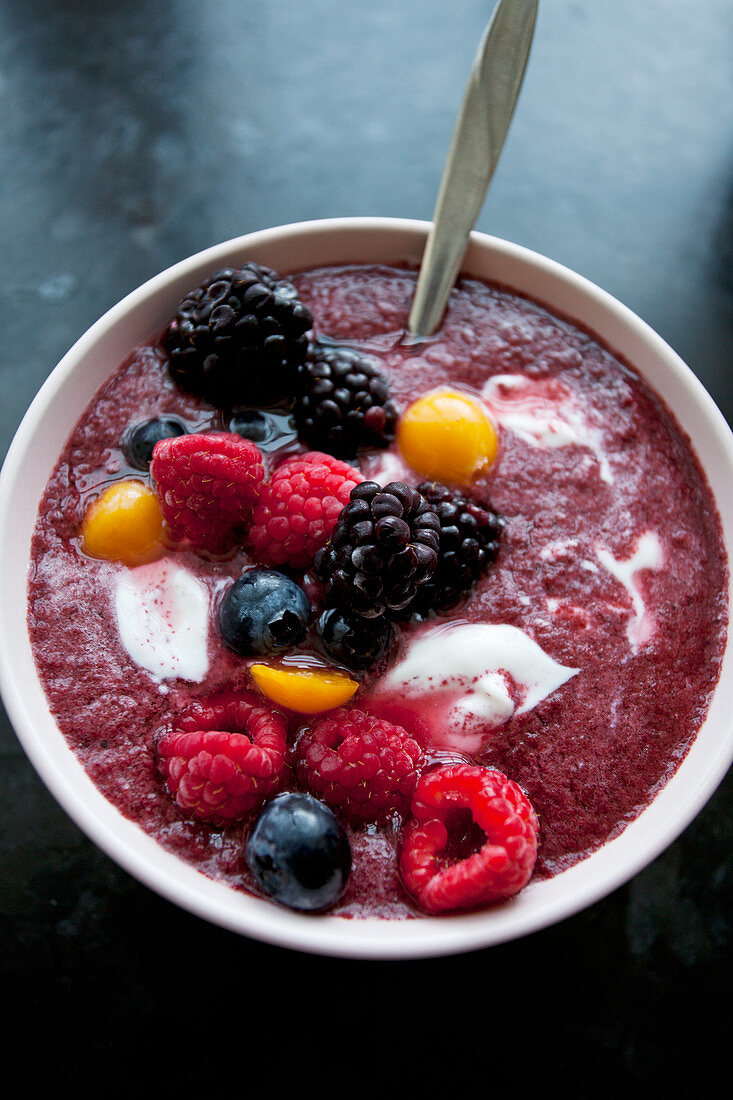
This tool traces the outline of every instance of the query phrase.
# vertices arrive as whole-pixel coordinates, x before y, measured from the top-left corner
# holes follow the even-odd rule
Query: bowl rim
[[[47,408],[109,334],[118,331],[135,316],[139,325],[163,295],[175,302],[193,284],[197,272],[210,272],[231,256],[274,257],[270,267],[296,272],[307,264],[289,266],[273,260],[292,252],[295,241],[303,252],[316,246],[316,266],[324,255],[343,254],[346,245],[354,252],[354,263],[368,246],[377,252],[390,241],[391,254],[383,262],[395,262],[401,248],[406,261],[419,262],[430,222],[385,217],[334,218],[299,222],[237,236],[187,257],[138,286],[105,313],[75,343],[43,383],[16,432],[0,472],[0,620],[16,628],[0,630],[0,691],[20,744],[52,796],[96,845],[148,888],[204,919],[238,933],[281,947],[333,956],[375,959],[421,958],[460,953],[512,940],[557,923],[615,891],[657,857],[682,832],[712,795],[733,761],[733,737],[724,716],[733,712],[733,676],[723,674],[733,667],[729,637],[721,675],[707,716],[688,755],[649,806],[616,837],[567,871],[531,884],[515,900],[479,913],[397,920],[300,915],[212,880],[162,848],[99,793],[51,718],[38,678],[27,685],[28,654],[31,648],[26,631],[23,643],[17,638],[18,618],[12,624],[6,617],[6,598],[16,594],[22,560],[27,570],[29,542],[21,548],[14,536],[15,508],[24,485],[24,465]],[[551,308],[600,336],[605,344],[603,325],[613,322],[632,350],[641,348],[650,360],[658,361],[710,434],[710,444],[733,475],[733,433],[705,388],[668,344],[630,309],[575,271],[525,247],[482,233],[472,233],[461,272],[491,280],[490,267],[523,276],[523,287],[505,279],[495,280],[548,305],[548,298],[533,295],[531,287],[554,287],[572,306],[583,305],[583,320],[573,310]],[[722,734],[696,768],[694,783],[685,767],[714,711]],[[733,546],[733,517],[726,528],[726,546]],[[669,792],[672,787],[675,799],[675,814],[668,814]],[[138,343],[156,331],[155,324],[140,334]],[[611,348],[628,358],[627,351],[615,345]],[[77,418],[89,400],[77,407]]]

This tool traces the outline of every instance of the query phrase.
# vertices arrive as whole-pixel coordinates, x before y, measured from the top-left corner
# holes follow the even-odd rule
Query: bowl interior
[[[36,674],[26,626],[26,583],[32,532],[44,487],[76,421],[101,384],[132,349],[166,324],[182,295],[218,267],[253,259],[284,273],[317,265],[354,262],[420,262],[428,223],[388,219],[342,219],[281,227],[229,241],[191,257],[150,280],[113,308],[82,337],[52,373],[27,412],[6,458],[0,481],[0,687],[10,717],[26,753],[53,795],[88,836],[130,873],[167,898],[206,919],[240,933],[301,950],[363,958],[421,957],[463,951],[512,939],[562,919],[609,893],[657,856],[693,818],[722,779],[733,758],[731,647],[727,647],[720,679],[704,724],[678,771],[649,806],[624,832],[581,863],[545,882],[531,883],[516,899],[492,910],[468,915],[409,921],[349,920],[328,916],[301,916],[214,882],[167,852],[107,802],[90,781],[55,724]],[[465,273],[507,285],[589,328],[644,376],[670,407],[704,467],[721,515],[726,547],[733,547],[733,438],[726,422],[700,383],[662,339],[625,307],[586,280],[551,261],[507,242],[475,233],[462,266]]]

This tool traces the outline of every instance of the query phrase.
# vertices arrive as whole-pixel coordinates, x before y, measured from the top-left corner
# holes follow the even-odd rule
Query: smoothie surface
[[[301,272],[291,278],[315,318],[314,333],[379,358],[399,409],[436,387],[455,387],[483,403],[499,429],[498,458],[469,490],[476,499],[489,502],[505,521],[498,559],[467,597],[448,611],[400,626],[394,647],[362,679],[354,704],[400,722],[422,745],[428,761],[465,760],[497,768],[525,789],[540,820],[540,844],[534,878],[551,876],[590,854],[639,814],[679,766],[704,718],[718,677],[726,638],[728,568],[716,506],[697,459],[664,403],[633,370],[586,331],[506,289],[463,278],[453,292],[443,325],[434,337],[414,344],[403,338],[416,275],[405,268],[356,265]],[[88,502],[120,476],[146,477],[128,468],[119,445],[126,427],[147,416],[174,415],[191,431],[227,430],[223,414],[176,387],[166,373],[162,347],[156,340],[133,351],[86,409],[65,448],[43,498],[33,541],[29,588],[29,626],[35,658],[53,712],[69,744],[105,797],[167,848],[209,876],[257,893],[243,856],[249,822],[218,831],[185,819],[170,799],[157,772],[152,747],[153,732],[192,700],[252,687],[246,662],[224,647],[205,609],[250,560],[242,549],[222,558],[181,549],[137,570],[134,591],[120,594],[126,566],[88,558],[80,550],[79,533]],[[203,644],[156,667],[144,667],[119,628],[120,607],[178,575],[183,570],[193,606],[203,601]],[[345,916],[377,915],[397,919],[421,915],[400,883],[396,857],[400,827],[397,820],[348,830],[354,856],[350,884],[335,912]],[[420,482],[394,447],[361,454],[355,463],[370,480]],[[302,449],[280,409],[281,436],[262,448],[267,472],[285,455]],[[415,656],[435,653],[435,672],[415,672]],[[307,655],[319,652],[310,635],[298,650]],[[307,720],[292,716],[292,739]]]

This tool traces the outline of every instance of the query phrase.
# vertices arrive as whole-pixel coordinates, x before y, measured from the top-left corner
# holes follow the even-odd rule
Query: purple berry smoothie
[[[399,268],[350,266],[297,273],[291,278],[315,319],[315,331],[379,357],[399,409],[439,385],[456,387],[481,398],[499,425],[500,449],[496,463],[470,493],[489,502],[506,520],[498,559],[465,600],[449,611],[399,629],[396,646],[365,676],[353,703],[398,720],[423,743],[428,760],[463,759],[497,768],[527,791],[541,823],[536,878],[553,875],[582,859],[619,832],[646,807],[682,761],[704,717],[720,671],[727,630],[727,562],[716,505],[692,449],[664,404],[639,376],[590,333],[503,288],[463,279],[453,293],[439,334],[415,345],[401,339],[415,284],[414,272]],[[210,615],[207,638],[208,670],[200,682],[154,676],[133,660],[120,637],[113,598],[124,565],[90,559],[80,552],[79,533],[87,504],[103,485],[130,473],[119,445],[128,425],[147,416],[174,415],[191,430],[226,429],[222,414],[177,388],[167,376],[161,344],[156,340],[132,353],[84,410],[44,494],[33,540],[28,623],[37,666],[58,725],[91,777],[110,801],[167,849],[235,889],[257,892],[243,856],[249,821],[219,832],[183,818],[161,783],[152,751],[152,733],[194,699],[250,687],[246,664],[222,644]],[[426,635],[458,640],[457,627],[511,627],[568,674],[537,697],[500,661],[483,671],[502,675],[504,715],[488,720],[480,707],[456,717],[456,679],[440,675],[428,691],[408,691],[395,675]],[[400,823],[349,829],[354,866],[348,890],[334,912],[349,917],[375,915],[396,919],[421,915],[400,883],[397,863]],[[188,551],[170,553],[212,596],[249,561],[243,549],[218,560]],[[420,482],[394,449],[363,454],[357,463],[368,478]],[[265,466],[272,469],[283,450],[266,450]],[[291,432],[282,437],[284,452],[299,448]],[[293,735],[308,719],[292,717]]]

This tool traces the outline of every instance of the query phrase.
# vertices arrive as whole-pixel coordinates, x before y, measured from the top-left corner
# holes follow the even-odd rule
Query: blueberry
[[[297,443],[298,432],[291,412],[284,408],[272,408],[265,411],[254,409],[241,409],[233,413],[228,423],[228,430],[241,436],[257,444],[261,450],[270,452]]]
[[[305,635],[310,611],[309,601],[303,589],[285,575],[269,569],[254,568],[247,571],[229,586],[220,602],[218,610],[218,625],[221,636],[226,645],[242,656],[260,655],[287,650],[302,640]]]
[[[351,868],[351,850],[345,831],[333,812],[325,805],[308,793],[288,792],[277,796],[266,805],[257,819],[247,841],[247,860],[258,885],[272,899],[292,909],[311,912],[321,911],[333,905],[344,894]]]
[[[374,663],[385,653],[391,638],[391,628],[389,622],[383,617],[364,619],[356,616],[352,618],[342,609],[332,609],[323,614],[318,623],[318,629],[324,646],[328,654],[335,660],[353,668],[365,668]]]
[[[177,420],[169,417],[155,417],[147,420],[138,422],[129,427],[124,434],[121,445],[124,456],[131,466],[140,470],[149,470],[155,444],[161,440],[187,434],[185,426]]]
[[[255,443],[261,443],[267,440],[273,431],[272,419],[262,412],[257,410],[242,410],[234,415],[229,423],[229,431],[237,434]]]

